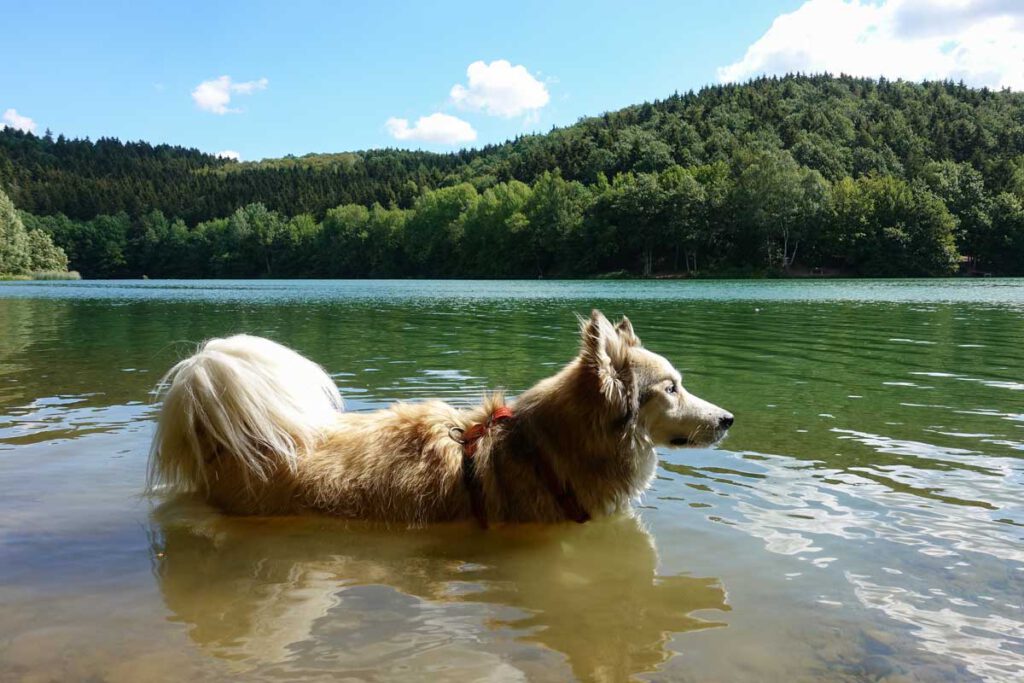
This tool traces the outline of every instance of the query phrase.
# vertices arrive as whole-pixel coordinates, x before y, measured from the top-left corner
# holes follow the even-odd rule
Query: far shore
[[[902,279],[931,280],[938,279],[969,279],[993,277],[1004,277],[981,271],[965,272],[947,276],[927,276],[903,274],[893,274],[885,276],[863,275],[835,269],[819,270],[805,270],[783,272],[742,272],[728,271],[704,273],[666,272],[643,276],[620,271],[587,276],[536,278],[537,281],[549,280],[598,281],[663,281],[686,280],[698,281],[721,280],[819,280]],[[210,278],[206,277],[190,278],[151,278],[147,277],[99,278],[82,277],[76,270],[66,273],[53,273],[26,275],[0,275],[0,282],[86,281],[95,280],[146,281],[210,281],[223,280],[259,282],[265,280],[285,281],[322,280],[384,280],[413,281],[420,280],[475,281],[483,279],[504,280],[531,280],[531,278],[487,278],[451,276],[443,277],[375,278],[321,278],[317,277],[255,278]]]

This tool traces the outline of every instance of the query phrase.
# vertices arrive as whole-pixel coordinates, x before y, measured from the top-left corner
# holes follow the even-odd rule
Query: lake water
[[[921,681],[1024,680],[1024,280],[620,282],[91,282],[0,284],[0,681],[300,680],[480,680]],[[324,518],[226,518],[193,499],[152,500],[141,495],[154,414],[151,391],[162,372],[204,338],[242,331],[270,336],[314,358],[334,375],[351,410],[373,409],[394,400],[439,397],[464,405],[495,386],[517,393],[573,357],[577,344],[574,313],[629,314],[645,345],[677,363],[690,390],[735,412],[738,421],[727,441],[712,449],[663,450],[656,483],[631,516],[579,525],[478,529],[469,523],[408,531]]]

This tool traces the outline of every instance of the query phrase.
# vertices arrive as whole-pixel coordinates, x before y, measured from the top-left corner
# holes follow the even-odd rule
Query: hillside
[[[622,270],[644,275],[660,271],[763,272],[820,267],[856,274],[937,275],[955,272],[963,255],[987,273],[1024,274],[1024,95],[971,88],[952,83],[913,83],[830,76],[790,76],[708,88],[582,120],[571,126],[453,155],[385,149],[237,164],[184,148],[103,139],[95,142],[37,137],[8,129],[0,132],[0,185],[23,212],[25,224],[49,232],[84,276],[522,276],[583,275]]]

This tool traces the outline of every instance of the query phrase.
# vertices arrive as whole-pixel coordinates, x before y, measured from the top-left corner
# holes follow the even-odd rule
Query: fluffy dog
[[[579,355],[557,374],[538,383],[509,404],[498,394],[467,411],[438,401],[400,403],[375,412],[346,413],[334,382],[320,367],[293,351],[267,339],[244,335],[207,341],[196,354],[173,367],[162,384],[166,390],[150,459],[150,487],[196,491],[225,512],[239,514],[283,514],[316,511],[345,517],[415,524],[476,518],[480,523],[582,521],[622,510],[651,483],[657,463],[655,445],[698,446],[717,442],[734,422],[732,414],[683,390],[679,372],[664,358],[643,348],[627,318],[614,325],[597,310],[581,322],[582,347]]]

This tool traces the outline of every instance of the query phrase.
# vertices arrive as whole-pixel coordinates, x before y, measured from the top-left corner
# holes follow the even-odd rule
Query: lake
[[[896,281],[631,281],[627,282],[195,281],[0,283],[0,680],[129,681],[250,679],[459,680],[974,681],[1024,679],[1024,280],[979,279]],[[351,411],[433,396],[468,405],[490,387],[519,392],[569,360],[578,348],[575,315],[594,308],[630,317],[644,344],[676,363],[689,390],[736,413],[737,423],[726,441],[710,449],[664,449],[655,484],[630,516],[577,525],[505,527],[484,532],[469,523],[412,530],[325,518],[227,518],[192,499],[157,500],[142,496],[154,411],[152,390],[163,372],[205,338],[243,331],[273,337],[315,359],[334,376]]]

